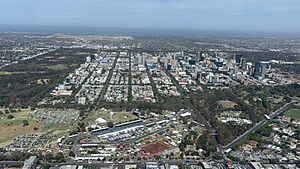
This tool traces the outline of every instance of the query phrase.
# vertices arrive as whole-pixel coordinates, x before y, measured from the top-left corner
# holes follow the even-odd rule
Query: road
[[[128,55],[129,61],[129,67],[128,82],[128,102],[132,102],[133,97],[132,96],[132,63],[131,63],[132,61],[131,56],[131,52],[128,52],[127,57]]]
[[[54,166],[72,165],[77,165],[90,166],[107,167],[117,166],[124,165],[144,165],[147,163],[155,162],[158,164],[165,164],[174,165],[182,163],[193,165],[197,165],[198,163],[198,161],[193,162],[193,161],[178,160],[174,160],[156,161],[148,161],[142,160],[140,161],[126,161],[110,163],[106,163],[100,162],[96,163],[82,162],[75,162],[57,163],[42,163],[43,165]]]
[[[3,166],[14,166],[19,165],[17,166],[22,165],[24,164],[24,161],[0,161],[0,169],[2,165]]]
[[[48,51],[44,52],[31,56],[26,57],[21,59],[17,62],[15,62],[7,64],[0,66],[0,70],[2,68],[4,68],[11,65],[21,63],[19,62],[24,61],[35,58],[36,57],[42,56],[43,55],[54,51],[58,49],[59,48],[54,48],[56,49],[49,49]]]
[[[110,80],[113,74],[113,71],[116,65],[117,61],[117,60],[119,57],[119,51],[115,58],[114,62],[111,69],[110,68],[109,73],[105,83],[99,97],[98,103],[102,101],[104,98],[104,96],[108,88]]]
[[[182,95],[187,97],[192,108],[195,113],[198,113],[198,116],[201,116],[202,120],[201,122],[203,123],[207,123],[205,125],[205,128],[211,130],[211,131],[215,131],[215,129],[213,129],[211,124],[209,122],[200,112],[197,107],[193,104],[192,99],[189,95],[189,93],[182,88],[182,87],[171,73],[167,70],[163,64],[163,63],[160,62],[161,67],[163,67],[165,72],[166,72],[167,76],[169,76],[171,80],[175,85],[177,89],[181,94]],[[201,127],[202,129],[202,126]]]
[[[264,118],[264,119],[255,125],[247,131],[238,137],[230,143],[224,147],[225,150],[229,148],[230,148],[235,145],[240,141],[250,134],[254,132],[261,127],[266,124],[269,120],[268,120]],[[270,115],[270,120],[271,120],[287,110],[287,109],[291,108],[294,104],[294,102],[290,102],[286,104],[282,107],[274,112]]]
[[[91,76],[96,69],[97,66],[98,68],[99,63],[90,71],[89,72],[89,73],[85,78],[81,84],[73,90],[73,93],[76,95],[82,88],[82,87]],[[66,103],[69,104],[71,104],[69,103],[73,100],[71,99],[75,99],[75,97],[69,97]],[[89,69],[89,67],[85,68],[88,69]]]
[[[167,75],[168,77],[169,75],[169,77],[173,83],[173,85],[174,83],[176,87],[179,92],[183,95],[187,95],[187,93],[180,85],[173,75],[171,75],[171,74],[166,68],[163,63],[159,61],[160,66],[163,68],[164,68],[164,70]]]
[[[151,74],[148,66],[145,60],[145,65],[147,74],[151,84],[154,94],[156,101],[159,101],[160,96],[157,88],[154,82],[153,78]]]

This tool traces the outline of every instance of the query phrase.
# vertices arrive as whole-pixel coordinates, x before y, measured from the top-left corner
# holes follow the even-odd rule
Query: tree
[[[109,128],[113,128],[114,127],[114,123],[110,121],[110,122],[107,123],[107,125]]]
[[[80,121],[79,123],[78,121],[78,124],[80,131],[85,131],[85,123]]]
[[[212,153],[217,151],[217,144],[215,139],[211,136],[209,131],[205,131],[202,135],[198,137],[197,142],[196,148],[199,149],[201,148],[202,149],[206,151],[205,155],[206,157],[210,155]]]
[[[70,157],[75,157],[77,155],[72,151],[70,151],[69,154]]]
[[[49,161],[53,159],[53,155],[51,153],[47,153],[49,154],[46,154],[44,158],[46,162],[47,161],[49,162],[51,162]]]
[[[55,158],[57,162],[65,162],[65,159],[63,153],[60,152],[56,154]]]
[[[10,115],[7,116],[7,119],[13,119],[14,117],[14,116],[10,114]]]
[[[30,123],[26,120],[23,120],[23,127],[30,125],[28,124]]]

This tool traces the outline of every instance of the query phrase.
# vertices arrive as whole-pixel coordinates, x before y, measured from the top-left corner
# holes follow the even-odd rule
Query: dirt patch
[[[45,122],[41,122],[37,123],[35,122],[33,122],[28,126],[23,127],[23,125],[13,126],[9,126],[0,129],[0,142],[5,141],[12,139],[17,136],[19,135],[31,133],[40,131],[45,125]],[[37,128],[39,128],[39,130],[37,131],[34,130],[35,126]]]
[[[144,146],[141,146],[140,148],[145,151],[151,155],[159,154],[170,148],[171,147],[167,144],[162,142],[153,142],[155,143],[148,144]]]

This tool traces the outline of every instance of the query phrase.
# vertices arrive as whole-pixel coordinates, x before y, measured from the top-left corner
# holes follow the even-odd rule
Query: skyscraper
[[[139,65],[145,65],[145,61],[146,57],[143,53],[142,55],[140,55],[138,59]]]
[[[265,62],[259,61],[261,62],[259,62],[255,64],[254,77],[258,79],[259,80],[261,80],[265,78],[265,75],[267,67],[267,63]]]
[[[236,54],[235,61],[236,59],[236,64],[241,64],[241,60],[243,56],[242,54]]]
[[[247,69],[247,65],[246,58],[242,57],[244,58],[241,58],[241,64],[240,68],[243,70],[246,70]]]

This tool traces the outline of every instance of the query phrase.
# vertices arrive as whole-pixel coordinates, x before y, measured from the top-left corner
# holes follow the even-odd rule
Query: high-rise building
[[[243,56],[242,54],[236,54],[235,58],[236,64],[241,64],[241,60]]]
[[[242,70],[246,70],[247,68],[247,63],[246,58],[242,57],[241,60],[241,66],[240,66]]]
[[[255,64],[254,77],[260,80],[264,79],[265,77],[266,71],[268,64],[265,62],[259,61],[261,62],[259,62]]]
[[[139,55],[134,56],[133,60],[133,64],[136,65],[145,65],[146,56],[142,54],[143,55],[137,54]]]
[[[133,59],[133,63],[134,65],[138,65],[139,63],[139,59],[136,55]]]
[[[197,50],[195,60],[198,61],[200,60],[201,53],[200,50]]]
[[[90,54],[91,60],[91,61],[95,61],[96,59],[96,54],[92,54],[91,56]]]
[[[139,58],[139,62],[138,60],[139,63],[137,64],[141,65],[145,65],[145,61],[146,59],[145,55],[140,55]]]
[[[191,65],[195,65],[196,64],[196,60],[194,59],[190,59],[188,61],[190,66]]]

